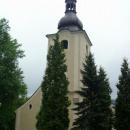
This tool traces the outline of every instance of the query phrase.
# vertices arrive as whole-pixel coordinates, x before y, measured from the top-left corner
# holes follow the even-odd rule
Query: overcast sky
[[[30,96],[34,91],[40,86],[46,65],[47,43],[48,43],[47,39],[45,35],[48,34],[57,32],[57,26],[60,18],[64,16],[65,6],[64,0],[0,0],[0,18],[4,18],[8,19],[11,28],[10,32],[13,38],[17,38],[18,42],[22,44],[22,48],[25,52],[26,57],[20,61],[20,66],[24,73],[25,81],[28,86],[28,92]],[[130,0],[77,0],[77,14],[80,19],[83,23],[84,27],[93,45],[91,49],[94,54],[96,63],[99,66],[103,66],[107,73],[110,80],[110,83],[113,91],[112,96],[114,99],[116,96],[116,88],[115,86],[118,80],[118,77],[120,73],[120,67],[122,63],[123,58],[126,57],[130,62]]]

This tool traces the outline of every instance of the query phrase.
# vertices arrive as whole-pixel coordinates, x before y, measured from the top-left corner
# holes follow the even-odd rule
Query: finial
[[[76,0],[65,0],[66,5],[66,9],[65,13],[69,12],[73,12],[76,13]]]

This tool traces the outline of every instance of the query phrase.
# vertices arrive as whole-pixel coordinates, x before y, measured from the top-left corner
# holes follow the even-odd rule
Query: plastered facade
[[[58,32],[60,41],[65,40],[69,41],[68,42],[68,49],[65,49],[66,58],[66,62],[68,71],[67,70],[67,75],[69,82],[69,93],[68,95],[71,102],[71,104],[69,108],[69,113],[70,125],[69,130],[72,126],[72,123],[75,118],[75,115],[73,111],[72,112],[72,108],[74,108],[74,102],[78,100],[80,101],[82,99],[74,92],[80,89],[82,85],[80,81],[82,77],[81,76],[80,70],[83,68],[82,66],[86,55],[88,55],[90,51],[91,43],[85,31],[74,31],[74,32],[67,30],[60,30],[62,31]],[[40,87],[29,100],[22,106],[18,109],[16,111],[16,126],[15,130],[37,130],[35,126],[36,124],[36,115],[37,115],[40,108],[42,96],[42,93]],[[48,47],[54,44],[55,34],[49,34],[48,36],[47,34],[48,42]],[[31,104],[31,108],[30,110],[30,106]],[[87,47],[87,52],[86,50]]]

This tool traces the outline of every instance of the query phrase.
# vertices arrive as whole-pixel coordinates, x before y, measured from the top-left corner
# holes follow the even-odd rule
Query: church
[[[65,17],[61,18],[58,24],[58,30],[59,38],[60,42],[62,42],[64,46],[66,57],[66,62],[68,69],[67,76],[70,84],[69,85],[69,93],[68,95],[71,102],[71,104],[69,108],[69,120],[70,118],[69,130],[72,128],[72,125],[76,115],[72,109],[73,108],[75,103],[80,101],[81,99],[82,101],[81,97],[74,92],[78,90],[82,87],[82,85],[80,81],[82,77],[80,71],[83,67],[83,63],[86,55],[89,55],[92,44],[86,32],[83,28],[83,24],[82,23],[77,16],[76,7],[76,0],[65,0]],[[42,94],[41,88],[38,88],[34,94],[30,97],[28,101],[16,110],[16,119],[15,130],[37,130],[36,127],[36,117],[40,109]],[[46,36],[48,39],[48,49],[49,47],[49,46],[54,44],[53,38],[54,40],[56,36],[57,31],[55,34],[47,34]]]

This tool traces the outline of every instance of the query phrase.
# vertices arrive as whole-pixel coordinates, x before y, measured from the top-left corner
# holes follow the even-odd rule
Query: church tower
[[[70,124],[70,129],[72,126],[73,120],[75,119],[75,115],[72,109],[74,107],[74,103],[78,102],[82,99],[74,92],[80,89],[82,85],[80,81],[81,79],[81,75],[80,71],[82,68],[83,63],[85,58],[85,56],[89,54],[91,45],[92,45],[90,40],[88,36],[83,28],[83,24],[82,23],[79,19],[76,14],[76,0],[65,0],[66,8],[65,12],[65,16],[62,18],[61,19],[58,24],[58,30],[59,38],[64,47],[66,55],[66,62],[68,69],[67,76],[69,80],[70,84],[69,85],[69,97],[71,101],[71,104],[69,112]],[[55,34],[49,34],[48,36],[47,34],[48,42],[49,46],[54,44],[54,43],[53,39],[55,38]],[[86,50],[87,48],[87,52]]]
[[[68,69],[67,75],[69,82],[69,93],[68,95],[71,102],[71,105],[69,109],[69,115],[70,123],[69,130],[72,128],[72,125],[76,115],[75,115],[73,110],[72,112],[72,107],[73,109],[75,103],[80,101],[81,97],[74,92],[80,89],[82,85],[80,81],[82,77],[81,76],[80,70],[81,70],[83,66],[82,66],[86,55],[89,55],[90,52],[91,42],[87,34],[83,29],[83,25],[82,23],[77,16],[76,7],[76,0],[65,0],[65,17],[61,18],[58,24],[58,29],[59,39],[63,45],[65,50],[66,56],[66,62]],[[37,130],[35,125],[36,123],[36,115],[37,115],[40,108],[42,96],[41,88],[39,88],[26,103],[16,110],[16,125],[15,130]],[[48,41],[48,47],[54,44],[53,38],[54,40],[56,36],[56,34],[49,34],[47,35]]]

